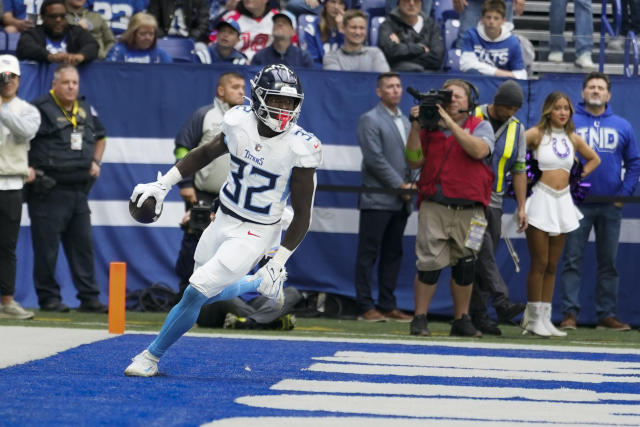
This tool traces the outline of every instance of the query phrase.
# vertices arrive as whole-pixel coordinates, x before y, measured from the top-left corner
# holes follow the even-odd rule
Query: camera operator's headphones
[[[467,95],[468,99],[468,113],[472,115],[475,110],[475,108],[479,101],[479,92],[476,86],[472,83],[468,81],[463,79],[456,78],[444,81],[443,87],[447,87],[451,85],[455,85],[463,87]]]

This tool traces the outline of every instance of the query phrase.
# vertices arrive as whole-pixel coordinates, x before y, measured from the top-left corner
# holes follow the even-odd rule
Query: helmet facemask
[[[302,102],[304,97],[298,80],[292,70],[283,65],[273,65],[268,66],[251,81],[252,90],[251,97],[251,105],[253,110],[259,119],[270,129],[275,132],[280,133],[287,131],[297,122],[300,113]],[[293,99],[293,109],[284,109],[277,106],[268,105],[267,100],[271,97],[287,97]]]

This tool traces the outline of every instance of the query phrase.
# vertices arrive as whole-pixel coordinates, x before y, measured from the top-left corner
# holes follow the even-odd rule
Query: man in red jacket
[[[420,120],[420,110],[427,107],[414,107],[411,111],[412,124],[405,153],[410,168],[423,168],[418,182],[418,199],[419,213],[416,246],[416,265],[418,272],[414,281],[415,295],[415,315],[410,328],[410,334],[426,336],[431,335],[427,326],[427,311],[433,297],[441,270],[447,266],[451,266],[451,291],[453,299],[454,317],[450,336],[482,336],[472,324],[468,311],[475,271],[476,254],[480,247],[487,224],[484,211],[489,202],[494,177],[489,164],[489,156],[494,147],[494,134],[490,124],[472,116],[477,90],[467,82],[459,79],[452,79],[445,82],[443,89],[451,91],[451,101],[441,101],[435,106],[439,120],[433,130]]]

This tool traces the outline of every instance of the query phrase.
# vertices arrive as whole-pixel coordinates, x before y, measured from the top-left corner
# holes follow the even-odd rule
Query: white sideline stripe
[[[477,368],[491,370],[498,369],[502,371],[525,371],[529,372],[540,371],[551,373],[619,375],[635,375],[640,376],[640,363],[635,363],[604,361],[593,361],[558,359],[543,359],[537,358],[515,357],[471,356],[398,353],[339,351],[332,357],[314,357],[313,360],[344,363],[376,365],[387,365],[421,367],[431,367],[465,369],[473,369]]]
[[[0,369],[19,364],[48,357],[83,344],[88,344],[114,337],[104,330],[73,329],[42,327],[0,326],[0,339],[3,351],[0,351]]]
[[[483,378],[493,378],[509,380],[524,380],[555,381],[559,380],[559,374],[555,372],[529,371],[504,371],[497,368],[428,367],[416,366],[401,366],[350,364],[316,363],[308,367],[308,371],[331,373],[366,375],[425,377]],[[605,382],[618,383],[640,383],[640,376],[609,376],[597,374],[577,373],[565,373],[560,377],[562,381],[586,383],[601,383]]]
[[[581,425],[590,424],[624,424],[637,425],[640,421],[640,405],[591,404],[505,400],[470,399],[386,397],[376,396],[314,395],[282,394],[281,395],[247,396],[235,399],[236,403],[256,407],[289,410],[316,411],[411,417],[468,419],[469,421],[488,420],[499,422],[535,421],[549,423],[561,422]]]
[[[640,401],[640,395],[634,394],[599,393],[590,390],[561,388],[547,389],[532,389],[513,387],[452,386],[421,384],[380,383],[356,381],[326,381],[285,379],[271,387],[272,390],[339,394],[365,394],[446,397],[455,397],[505,399],[519,398],[533,400],[550,401],[598,402],[606,400]]]
[[[450,419],[446,420],[421,418],[421,419],[389,417],[381,417],[376,417],[238,417],[212,421],[201,426],[206,427],[245,427],[249,426],[272,427],[298,427],[302,426],[309,427],[403,427],[446,426],[454,426],[468,427],[470,424],[469,420],[458,420]],[[531,426],[540,427],[540,423],[517,422],[517,427],[524,427]],[[472,424],[476,425],[480,423],[490,425],[496,421],[492,420],[474,420]],[[553,427],[577,426],[573,423],[554,423]]]
[[[174,150],[174,139],[168,138],[127,138],[109,137],[105,148],[105,152],[102,159],[104,163],[156,164],[172,165],[175,163]],[[320,169],[327,170],[360,172],[362,156],[359,146],[351,146],[323,144],[323,164]]]

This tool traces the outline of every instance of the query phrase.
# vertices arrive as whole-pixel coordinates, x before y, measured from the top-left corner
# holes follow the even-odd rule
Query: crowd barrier
[[[177,279],[173,270],[181,239],[178,224],[185,210],[176,189],[169,194],[162,218],[150,226],[137,224],[128,215],[127,200],[135,183],[153,181],[158,170],[165,172],[173,162],[173,138],[193,110],[212,101],[218,77],[225,71],[239,71],[249,79],[255,74],[256,68],[185,64],[160,64],[151,66],[138,64],[95,63],[81,69],[80,89],[97,111],[107,130],[108,136],[101,176],[90,194],[94,235],[97,278],[106,302],[109,261],[125,261],[128,266],[127,289],[136,291],[159,281],[177,288]],[[378,102],[375,92],[376,74],[299,70],[305,96],[299,124],[317,135],[324,144],[325,163],[318,173],[318,183],[325,186],[359,186],[361,156],[356,137],[357,118]],[[288,264],[289,283],[302,289],[323,291],[354,296],[353,280],[358,228],[357,192],[318,191],[311,230]],[[622,319],[640,326],[640,293],[635,292],[638,268],[635,263],[640,257],[640,210],[637,204],[625,206],[618,260],[620,279],[619,314]],[[579,101],[583,75],[552,75],[539,80],[521,82],[525,95],[525,104],[517,115],[527,127],[536,124],[544,97],[553,90],[564,90],[575,103]],[[528,254],[523,234],[517,234],[510,219],[515,204],[508,200],[505,206],[506,233],[510,236],[521,260],[521,272],[517,274],[504,243],[498,248],[497,259],[514,301],[525,301]],[[16,296],[26,307],[37,307],[32,277],[32,254],[28,215],[25,209],[18,247],[18,271]],[[402,74],[403,87],[411,86],[421,91],[440,87],[447,78],[461,77],[473,82],[479,89],[481,103],[489,102],[501,80],[477,75],[427,74]],[[396,293],[400,309],[413,310],[414,247],[417,215],[411,215],[405,234],[403,264]],[[640,125],[640,111],[631,100],[640,98],[638,79],[613,78],[612,109],[632,122],[637,135]],[[20,96],[31,101],[47,92],[54,71],[51,66],[23,63]],[[584,260],[581,322],[596,322],[593,300],[596,272],[594,244],[590,243]],[[449,316],[452,310],[447,273],[442,275],[430,312]],[[65,304],[78,305],[64,257],[61,250],[57,275]],[[406,115],[414,101],[406,92],[400,105]],[[559,294],[556,290],[554,312],[559,315]]]

